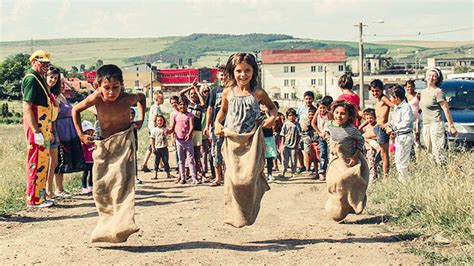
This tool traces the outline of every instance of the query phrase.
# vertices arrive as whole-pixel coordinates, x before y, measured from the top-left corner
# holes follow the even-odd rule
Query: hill
[[[182,58],[185,65],[190,57],[194,66],[212,66],[225,61],[230,54],[239,51],[248,51],[253,52],[268,49],[316,48],[335,47],[345,48],[349,59],[358,57],[358,43],[339,41],[296,38],[290,35],[276,34],[248,34],[240,35],[218,34],[194,34],[184,37],[136,38],[79,38],[5,42],[0,42],[0,61],[10,55],[18,53],[29,53],[36,49],[45,49],[52,53],[54,64],[69,69],[73,66],[79,67],[83,63],[87,67],[96,63],[99,58],[105,63],[112,63],[121,66],[145,62],[152,62],[157,63],[159,67],[168,67]],[[389,53],[392,57],[400,59],[413,59],[417,50],[419,57],[424,58],[436,56],[466,56],[473,45],[466,42],[428,42],[402,40],[377,43],[364,43],[365,53]]]

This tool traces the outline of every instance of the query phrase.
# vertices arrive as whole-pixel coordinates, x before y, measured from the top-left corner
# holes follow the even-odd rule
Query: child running
[[[122,71],[115,65],[104,65],[97,70],[96,82],[98,89],[78,104],[72,109],[72,116],[77,133],[84,144],[95,144],[96,149],[93,154],[94,161],[93,172],[94,183],[93,194],[99,217],[98,223],[92,234],[92,242],[125,242],[129,236],[139,230],[135,223],[134,217],[136,164],[136,147],[133,129],[140,128],[143,123],[146,101],[145,95],[141,93],[133,94],[124,92]],[[97,108],[97,115],[101,128],[101,133],[98,140],[93,142],[94,137],[84,133],[81,122],[81,112],[92,106]],[[130,116],[130,108],[137,103],[138,115],[138,121],[132,123]]]
[[[188,103],[186,97],[179,97],[178,102],[178,112],[172,112],[170,119],[171,122],[169,131],[174,133],[176,141],[177,150],[179,161],[179,168],[180,176],[177,181],[181,184],[186,184],[186,165],[189,166],[190,173],[193,181],[193,185],[201,184],[201,181],[197,178],[197,174],[194,155],[194,151],[192,137],[194,125],[193,126],[194,115],[190,112],[187,111]]]
[[[155,172],[154,179],[157,179],[158,169],[161,161],[163,162],[165,173],[166,171],[167,178],[171,178],[170,171],[169,162],[168,141],[167,143],[168,130],[166,127],[166,123],[165,119],[163,115],[156,115],[154,122],[155,126],[151,132],[150,141],[152,151],[155,156],[154,170]]]

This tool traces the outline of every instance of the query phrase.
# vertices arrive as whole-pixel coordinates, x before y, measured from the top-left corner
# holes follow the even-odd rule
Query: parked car
[[[448,135],[449,144],[457,148],[460,147],[467,147],[469,148],[474,147],[474,80],[445,80],[439,85],[445,94],[450,110],[453,119],[454,125],[458,132],[458,136],[454,137],[449,134]],[[416,91],[420,91],[426,87],[426,83],[418,79],[415,83]],[[443,117],[444,121],[447,120]],[[449,132],[448,128],[446,132]]]

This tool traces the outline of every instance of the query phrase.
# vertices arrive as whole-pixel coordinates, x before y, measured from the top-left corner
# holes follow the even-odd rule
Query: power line
[[[376,34],[370,35],[365,35],[363,36],[380,37],[406,37],[421,36],[434,35],[447,33],[463,31],[474,29],[474,27],[466,27],[468,28],[463,28],[451,30],[434,32],[426,33],[418,32],[418,34],[412,34],[394,35],[380,35]]]

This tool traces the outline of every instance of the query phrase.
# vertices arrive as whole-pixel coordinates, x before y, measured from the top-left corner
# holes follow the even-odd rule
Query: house
[[[183,68],[181,69],[160,69],[156,71],[156,79],[160,84],[163,91],[178,91],[191,85],[196,78],[199,83],[212,83],[216,82],[218,69],[216,68]]]
[[[71,98],[76,92],[80,92],[84,90],[90,91],[94,91],[94,87],[89,82],[81,80],[77,78],[66,78],[64,82],[65,89],[64,90],[63,94],[64,94],[66,98]]]
[[[262,87],[267,91],[272,99],[283,100],[302,99],[304,92],[309,90],[322,95],[329,95],[336,97],[340,93],[338,88],[337,81],[340,76],[346,72],[346,50],[342,48],[324,48],[322,49],[301,49],[279,50],[263,50],[261,56],[262,65],[261,72]]]
[[[444,75],[445,74],[451,74],[455,73],[454,69],[456,68],[454,67],[467,67],[471,69],[474,69],[474,57],[454,57],[452,58],[428,58],[427,61],[427,68],[437,67],[441,69]]]
[[[154,72],[154,68],[148,63],[144,63],[140,64],[136,64],[127,66],[121,68],[123,76],[125,89],[142,90],[147,90],[150,86],[151,81],[155,80]]]

